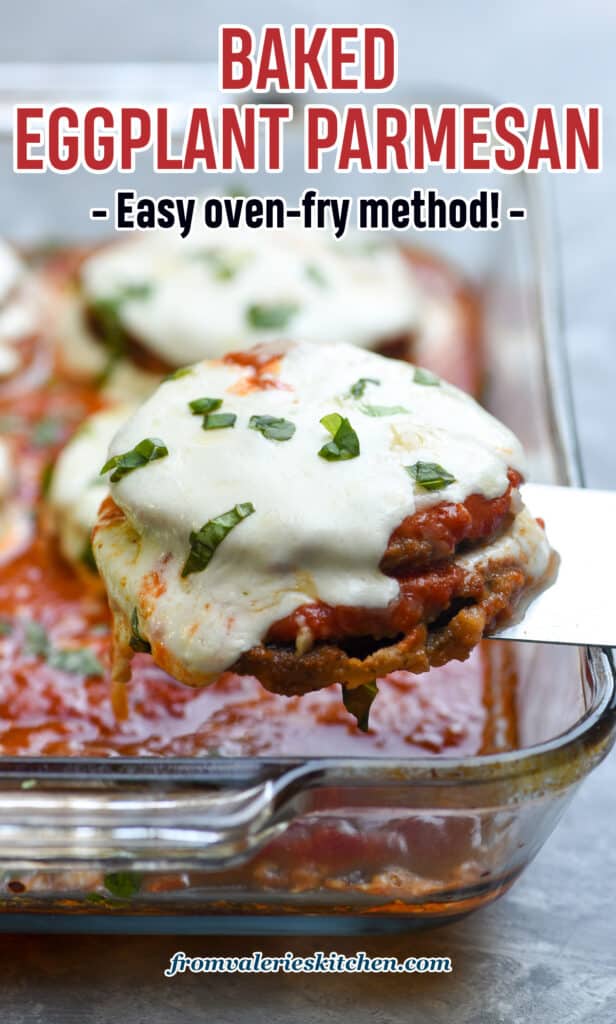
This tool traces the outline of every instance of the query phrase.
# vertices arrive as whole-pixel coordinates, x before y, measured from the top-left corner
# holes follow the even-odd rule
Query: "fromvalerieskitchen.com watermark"
[[[170,978],[181,974],[240,973],[450,973],[454,970],[451,958],[447,957],[410,956],[403,959],[395,957],[372,957],[362,951],[349,955],[333,952],[325,953],[321,951],[305,956],[299,956],[290,951],[278,956],[267,956],[258,950],[247,956],[189,956],[178,950],[171,956],[169,965],[164,971],[164,975]]]

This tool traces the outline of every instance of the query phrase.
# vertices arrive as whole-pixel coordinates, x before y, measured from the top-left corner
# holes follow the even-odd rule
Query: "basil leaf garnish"
[[[286,303],[282,302],[273,304],[252,304],[246,311],[246,318],[249,325],[258,330],[279,329],[286,327],[297,312],[299,307],[296,303]]]
[[[107,363],[98,379],[99,385],[105,384],[117,362],[124,354],[128,344],[128,336],[121,320],[121,308],[126,301],[147,299],[152,293],[152,285],[145,283],[135,283],[124,286],[112,295],[100,297],[90,302],[88,309],[91,318],[94,322],[94,326],[107,350],[108,356]]]
[[[80,558],[81,563],[90,571],[94,573],[98,573],[98,568],[94,557],[92,545],[90,539],[88,539],[85,544],[81,553]]]
[[[342,684],[342,695],[344,706],[356,719],[357,725],[360,730],[366,732],[369,730],[369,716],[372,704],[378,693],[378,689],[376,681],[350,689]]]
[[[360,411],[366,415],[373,417],[385,417],[400,414],[405,414],[409,412],[409,410],[400,406],[383,406],[362,404],[360,407]]]
[[[113,896],[119,898],[128,898],[137,894],[140,890],[143,877],[141,873],[126,871],[120,871],[106,874],[103,879],[104,885],[108,892]]]
[[[424,489],[430,491],[442,489],[455,482],[456,478],[440,465],[426,462],[419,461],[411,466],[404,467],[409,475]]]
[[[288,420],[267,415],[252,415],[249,421],[249,427],[262,433],[265,438],[278,441],[284,441],[292,438],[296,430],[295,424]]]
[[[24,654],[34,656],[46,656],[50,648],[50,642],[46,631],[42,625],[35,621],[27,621],[24,626]]]
[[[305,274],[310,280],[321,288],[325,288],[329,285],[327,279],[323,272],[317,264],[310,264],[305,267]]]
[[[141,635],[139,627],[139,621],[137,608],[133,608],[131,619],[131,635],[129,641],[129,645],[134,652],[151,653],[151,644]]]
[[[48,664],[52,667],[68,673],[89,677],[101,677],[104,673],[103,667],[94,653],[89,648],[78,648],[74,649],[51,649],[46,658]]]
[[[27,621],[24,625],[24,643],[23,650],[26,655],[44,658],[48,665],[62,671],[87,677],[104,675],[104,669],[94,652],[87,648],[58,649],[53,646],[44,627],[36,621]]]
[[[347,418],[341,416],[336,412],[323,417],[320,422],[332,436],[332,440],[324,445],[318,452],[319,456],[329,461],[343,461],[357,457],[360,453],[360,445],[358,437]]]
[[[372,378],[359,378],[351,387],[349,393],[350,396],[357,399],[363,397],[367,384],[380,385],[380,381]]]
[[[225,281],[233,279],[243,266],[253,258],[251,253],[243,252],[226,252],[221,249],[208,249],[194,253],[194,258],[201,260],[209,265],[212,275],[216,280]]]
[[[203,397],[190,401],[188,404],[193,414],[198,415],[211,413],[219,409],[222,405],[223,400],[218,398]]]
[[[232,413],[212,413],[204,416],[202,427],[203,430],[210,430],[233,427],[237,418],[236,414]]]
[[[430,371],[416,366],[414,373],[414,382],[421,385],[430,386],[440,386],[441,382],[440,378]]]
[[[34,426],[31,439],[33,444],[37,447],[47,447],[56,444],[62,439],[65,428],[65,423],[61,418],[52,416],[41,418]]]
[[[177,369],[163,378],[163,383],[166,382],[175,380],[180,379],[193,373],[193,366],[185,366]]]
[[[158,438],[145,438],[131,450],[122,454],[111,457],[101,469],[100,475],[104,475],[107,471],[114,470],[110,478],[111,482],[116,482],[135,470],[164,457],[169,454],[168,449],[163,441]]]
[[[190,551],[181,572],[182,577],[204,570],[213,556],[215,551],[231,530],[243,520],[255,512],[255,507],[249,502],[238,504],[232,509],[208,521],[200,530],[191,532],[189,537]]]

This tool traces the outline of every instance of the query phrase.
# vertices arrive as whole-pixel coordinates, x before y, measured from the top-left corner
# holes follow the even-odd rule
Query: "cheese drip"
[[[177,379],[166,381],[117,433],[108,451],[111,456],[127,452],[148,436],[162,439],[170,453],[111,484],[111,494],[126,516],[126,522],[94,531],[94,550],[115,614],[127,624],[137,608],[141,633],[151,642],[155,657],[167,666],[180,663],[205,681],[233,664],[239,655],[262,641],[270,626],[302,605],[318,600],[331,604],[381,609],[398,596],[399,584],[378,569],[391,534],[406,516],[443,501],[460,502],[473,493],[492,499],[506,492],[508,466],[523,472],[523,454],[517,438],[466,394],[443,382],[435,386],[415,382],[415,368],[344,344],[329,345],[326,359],[315,345],[291,344],[269,371],[272,386],[262,387],[253,368],[230,362],[202,362]],[[182,578],[191,532],[246,501],[256,510],[237,524],[220,543],[206,568]],[[319,419],[334,412],[349,420],[360,441],[360,456],[344,461],[327,461],[317,453],[331,438]],[[202,397],[223,399],[220,411],[237,415],[234,427],[204,431],[201,416],[192,413],[188,403]],[[427,490],[414,483],[405,467],[421,461],[441,465],[456,481],[439,490]],[[290,440],[274,441],[248,426],[252,415],[288,419],[297,429]]]

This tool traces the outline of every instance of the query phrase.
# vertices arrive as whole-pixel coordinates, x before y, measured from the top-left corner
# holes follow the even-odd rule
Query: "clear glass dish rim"
[[[446,782],[487,783],[510,777],[549,770],[555,762],[590,749],[616,721],[616,667],[609,651],[598,648],[579,648],[582,672],[587,665],[592,677],[592,702],[583,715],[566,731],[542,743],[502,753],[459,757],[412,757],[399,761],[370,757],[298,757],[166,758],[151,756],[99,758],[0,757],[0,784],[26,780],[76,782],[87,780],[105,782],[208,783],[224,785],[224,780],[242,777],[247,784],[256,777],[277,775],[301,766],[340,774],[346,767],[350,781],[391,781],[392,771],[400,781],[442,784]],[[539,308],[536,313],[545,365],[544,396],[551,421],[553,441],[562,482],[581,486],[583,479],[571,394],[571,383],[562,330],[562,301],[556,256],[555,225],[550,196],[543,177],[522,172],[516,177],[522,182],[528,205]],[[122,86],[132,79],[139,89],[150,87],[152,71],[172,89],[179,81],[181,99],[204,103],[215,98],[231,103],[234,97],[218,94],[215,64],[126,62],[107,64],[0,62],[0,140],[11,135],[12,119],[7,118],[12,105],[25,100],[33,75],[41,104],[56,98],[65,90],[81,102],[93,98],[93,84],[99,83],[103,98],[117,101],[117,87],[110,83],[108,71],[119,72]],[[491,96],[462,93],[458,87],[434,86],[401,82],[390,95],[411,94],[416,101],[439,103],[439,97],[450,102],[495,102]],[[193,90],[192,81],[202,80],[202,88]],[[333,102],[343,102],[345,97],[333,97]],[[310,98],[301,96],[301,104]]]

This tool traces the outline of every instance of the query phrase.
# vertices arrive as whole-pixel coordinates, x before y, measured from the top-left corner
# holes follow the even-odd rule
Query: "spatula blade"
[[[533,484],[524,484],[521,494],[532,515],[544,519],[549,541],[560,557],[558,573],[554,583],[530,602],[522,620],[492,635],[500,639],[592,646],[616,646],[616,492]]]

